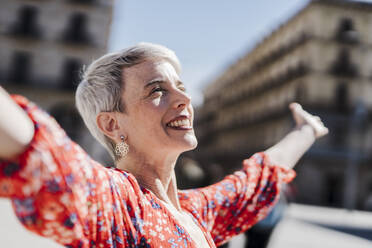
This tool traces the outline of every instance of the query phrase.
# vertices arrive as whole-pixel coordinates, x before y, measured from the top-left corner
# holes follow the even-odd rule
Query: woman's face
[[[190,100],[190,96],[185,92],[185,88],[174,68],[169,62],[164,60],[160,61],[146,61],[129,68],[125,68],[123,72],[124,88],[122,97],[125,107],[126,113],[122,115],[121,121],[124,129],[128,137],[128,142],[131,148],[142,153],[155,152],[179,153],[196,148],[197,142],[193,128],[193,109]]]

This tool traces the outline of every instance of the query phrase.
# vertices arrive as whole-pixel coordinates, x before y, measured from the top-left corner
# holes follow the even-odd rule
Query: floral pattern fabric
[[[34,138],[25,152],[13,160],[0,162],[0,196],[11,198],[16,216],[27,229],[40,235],[52,239],[66,247],[124,247],[189,248],[198,247],[197,243],[193,241],[185,229],[152,192],[140,186],[132,174],[118,169],[106,168],[93,160],[76,144],[69,139],[53,118],[21,96],[13,96],[14,100],[24,109],[33,121],[35,126]],[[222,181],[207,187],[189,190],[183,190],[178,193],[182,209],[188,213],[203,232],[210,247],[219,246],[235,235],[245,231],[266,216],[278,199],[282,183],[287,183],[295,177],[294,171],[270,164],[269,158],[263,153],[258,153],[243,162],[243,169],[229,176]]]

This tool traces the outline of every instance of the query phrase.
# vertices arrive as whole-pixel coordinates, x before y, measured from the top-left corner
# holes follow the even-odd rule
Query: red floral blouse
[[[14,161],[0,163],[0,196],[10,198],[18,218],[27,229],[40,235],[52,239],[66,247],[123,247],[190,248],[199,246],[190,237],[183,225],[177,221],[157,197],[150,191],[140,186],[133,175],[125,171],[104,167],[90,158],[80,147],[69,139],[54,119],[21,96],[13,96],[14,100],[25,110],[33,121],[35,126],[35,135],[27,150]],[[294,171],[271,165],[265,153],[258,153],[243,162],[243,169],[208,187],[178,191],[181,207],[191,215],[204,234],[211,248],[219,246],[234,236],[247,230],[254,224],[266,216],[278,199],[282,183],[291,181],[295,175]]]

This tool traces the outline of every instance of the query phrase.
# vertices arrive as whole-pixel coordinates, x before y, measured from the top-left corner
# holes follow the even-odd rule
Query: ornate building
[[[298,175],[294,183],[296,190],[296,201],[303,203],[351,208],[369,209],[367,198],[372,195],[372,127],[371,123],[372,101],[372,4],[368,3],[339,0],[313,0],[303,9],[258,44],[250,51],[240,58],[207,87],[204,92],[205,103],[197,110],[196,129],[199,140],[199,147],[193,155],[205,168],[218,165],[227,173],[239,168],[242,159],[255,152],[266,149],[281,139],[294,125],[287,105],[294,101],[301,103],[308,111],[321,117],[330,130],[330,134],[316,143],[296,167]]]
[[[0,82],[9,92],[21,94],[36,102],[54,116],[72,138],[77,141],[94,154],[97,160],[106,160],[107,156],[87,132],[74,106],[74,90],[77,86],[82,66],[88,64],[93,60],[106,52],[113,10],[113,0],[50,0],[46,1],[24,0],[2,0],[0,4],[0,59]]]

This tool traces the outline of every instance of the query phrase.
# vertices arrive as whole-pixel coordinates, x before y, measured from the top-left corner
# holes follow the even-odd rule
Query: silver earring
[[[116,155],[120,157],[121,158],[126,156],[129,151],[129,145],[125,142],[125,138],[122,134],[120,137],[122,141],[121,142],[116,144],[115,147],[115,151]]]

